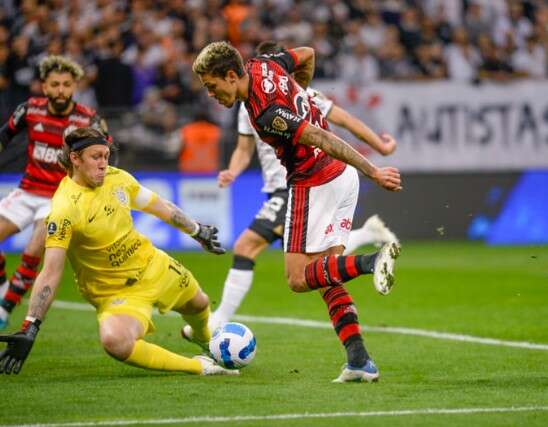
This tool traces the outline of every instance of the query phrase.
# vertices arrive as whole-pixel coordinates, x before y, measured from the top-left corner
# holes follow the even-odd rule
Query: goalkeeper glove
[[[27,320],[24,321],[21,331],[10,335],[0,335],[0,342],[6,342],[8,347],[0,353],[0,373],[12,374],[10,373],[18,374],[22,367],[31,350],[38,332],[41,321],[35,318],[33,321]]]
[[[192,237],[201,244],[202,248],[207,251],[218,255],[223,254],[227,251],[223,248],[222,248],[217,236],[218,230],[215,226],[203,225],[198,222],[198,230]]]

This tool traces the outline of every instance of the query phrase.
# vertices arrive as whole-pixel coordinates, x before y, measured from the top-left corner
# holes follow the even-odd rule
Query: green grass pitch
[[[377,331],[363,332],[366,344],[382,375],[378,384],[332,384],[344,360],[344,352],[332,330],[246,321],[257,337],[258,349],[256,360],[237,377],[202,377],[147,371],[127,366],[108,358],[99,346],[95,313],[54,307],[50,311],[31,354],[19,376],[0,376],[0,425],[71,423],[108,424],[126,420],[180,420],[175,424],[194,425],[289,426],[436,426],[441,425],[544,426],[548,424],[548,247],[491,247],[469,243],[406,243],[396,269],[397,284],[390,295],[383,297],[374,292],[370,277],[359,278],[347,285],[356,303],[362,325],[401,327],[513,341],[545,344],[544,349],[516,348]],[[251,316],[281,317],[328,321],[323,301],[314,293],[293,295],[285,285],[282,253],[269,250],[257,262],[254,285],[239,313]],[[203,253],[178,253],[174,255],[193,271],[215,306],[220,297],[223,281],[231,262],[230,255],[219,257]],[[147,339],[188,356],[199,350],[179,338],[181,322],[177,317],[155,316],[158,331]],[[82,303],[68,270],[56,299]],[[13,315],[9,332],[17,329],[26,311],[23,305]],[[465,409],[459,413],[424,413],[424,409]],[[501,412],[472,412],[471,408],[501,408]],[[8,272],[14,270],[18,257],[8,257]],[[226,417],[225,419],[191,421],[190,417]],[[267,417],[293,413],[296,418]],[[355,413],[380,413],[366,418]],[[333,414],[329,417],[314,418],[320,414]],[[235,417],[258,416],[247,420]],[[521,412],[510,408],[528,408]]]

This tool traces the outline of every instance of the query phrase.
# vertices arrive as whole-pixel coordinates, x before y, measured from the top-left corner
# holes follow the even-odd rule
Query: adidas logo
[[[38,123],[34,126],[33,130],[39,132],[44,132],[44,128],[42,124],[43,123]]]

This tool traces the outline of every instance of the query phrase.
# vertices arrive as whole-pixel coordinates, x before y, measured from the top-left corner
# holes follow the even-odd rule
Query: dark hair
[[[277,42],[272,40],[267,40],[269,41],[264,41],[259,44],[255,49],[255,52],[257,56],[268,54],[273,54],[280,53],[285,49],[282,45]]]
[[[243,60],[239,52],[228,42],[223,41],[211,43],[202,49],[194,61],[192,68],[193,72],[199,75],[209,74],[214,77],[224,78],[229,70],[234,71],[241,78],[244,74],[244,67]]]

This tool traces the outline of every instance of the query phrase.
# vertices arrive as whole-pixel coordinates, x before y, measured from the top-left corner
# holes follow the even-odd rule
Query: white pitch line
[[[368,326],[363,326],[361,330],[369,332],[395,334],[417,336],[445,340],[465,342],[478,344],[489,345],[537,350],[548,351],[548,344],[504,340],[467,335],[433,331],[412,328],[398,327]],[[254,323],[273,324],[323,329],[332,329],[331,323],[326,321],[320,321],[281,317],[269,317],[242,315],[236,315],[233,320],[238,321]],[[59,308],[64,309],[84,311],[92,311],[95,309],[91,305],[80,303],[64,301],[54,301],[53,306]],[[178,316],[176,313],[171,312],[169,315]]]
[[[441,415],[459,415],[493,413],[532,412],[548,411],[548,406],[534,406],[532,407],[508,407],[482,408],[426,409],[383,411],[355,412],[313,413],[269,415],[233,416],[210,416],[158,419],[110,420],[77,422],[33,424],[17,425],[19,427],[83,427],[106,426],[147,425],[148,424],[183,424],[206,423],[226,423],[252,421],[265,421],[292,420],[322,418],[378,417],[387,416]],[[2,425],[1,427],[15,427],[15,425]]]

